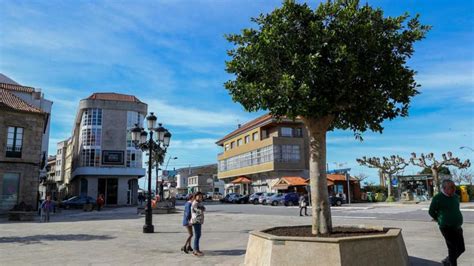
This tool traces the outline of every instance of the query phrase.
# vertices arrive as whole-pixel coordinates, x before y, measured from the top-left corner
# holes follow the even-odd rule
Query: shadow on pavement
[[[417,258],[417,257],[410,256],[409,258],[410,264],[412,266],[436,266],[443,265],[439,262],[433,261],[421,258]]]
[[[231,250],[220,250],[204,251],[205,255],[208,256],[240,256],[245,254],[246,252],[246,250],[242,249],[235,249]]]
[[[116,238],[111,236],[105,235],[96,235],[80,234],[76,234],[54,235],[48,234],[46,235],[37,235],[22,237],[0,237],[0,243],[11,243],[34,244],[40,244],[44,241],[82,241],[103,240],[108,240]]]

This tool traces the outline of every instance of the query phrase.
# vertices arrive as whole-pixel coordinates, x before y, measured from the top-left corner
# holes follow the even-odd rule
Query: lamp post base
[[[150,224],[151,225],[146,225],[146,223],[143,227],[143,233],[154,233],[154,226]]]

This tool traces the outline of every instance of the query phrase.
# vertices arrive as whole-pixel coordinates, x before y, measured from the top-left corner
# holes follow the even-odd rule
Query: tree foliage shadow
[[[21,237],[15,237],[17,236],[9,237],[0,237],[0,243],[10,243],[33,244],[41,244],[45,241],[81,241],[104,240],[108,240],[116,238],[111,236],[105,235],[100,235],[78,234],[69,234],[57,235],[47,234],[45,235],[36,235]]]
[[[409,259],[409,265],[414,266],[436,266],[443,265],[439,262],[438,262],[421,258],[410,256]]]
[[[205,255],[208,256],[240,256],[245,254],[247,250],[243,249],[232,249],[230,250],[215,250],[205,251]]]

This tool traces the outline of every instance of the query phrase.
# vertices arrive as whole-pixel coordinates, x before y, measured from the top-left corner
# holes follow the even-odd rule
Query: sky
[[[215,142],[242,124],[261,115],[266,111],[247,113],[239,103],[234,103],[222,84],[233,77],[225,72],[225,61],[230,59],[225,52],[233,47],[224,39],[225,34],[238,33],[244,28],[255,27],[250,18],[267,13],[281,5],[281,1],[230,0],[94,1],[22,1],[0,0],[0,72],[23,85],[42,89],[46,98],[53,101],[49,154],[55,154],[57,142],[70,136],[79,101],[96,92],[114,92],[134,95],[146,103],[173,135],[167,156],[179,158],[169,162],[168,169],[192,166],[217,162],[217,154],[223,150]],[[433,27],[425,39],[415,45],[415,53],[408,65],[417,71],[416,81],[421,85],[421,94],[415,97],[411,104],[409,117],[384,122],[384,134],[365,132],[363,143],[355,139],[352,132],[338,130],[328,133],[327,148],[327,160],[329,168],[351,168],[351,174],[365,173],[371,181],[378,182],[377,171],[357,164],[356,159],[365,156],[389,156],[393,154],[408,158],[411,152],[422,153],[433,152],[437,158],[449,150],[462,159],[474,159],[474,50],[473,16],[474,2],[470,1],[394,1],[368,1],[371,5],[382,8],[387,16],[397,16],[407,12],[412,15],[420,13],[422,23]],[[410,166],[402,174],[413,174],[421,169]],[[314,8],[320,1],[305,1]]]

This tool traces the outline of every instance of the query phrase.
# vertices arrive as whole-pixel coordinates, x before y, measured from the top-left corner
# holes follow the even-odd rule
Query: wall
[[[16,112],[1,110],[0,113],[0,193],[2,193],[3,183],[3,177],[5,173],[10,172],[20,174],[19,196],[18,203],[22,201],[34,207],[37,205],[37,197],[39,182],[39,170],[41,158],[41,147],[43,134],[44,120],[44,116],[39,114]],[[22,158],[10,158],[6,157],[7,129],[10,126],[24,127],[22,154]]]

